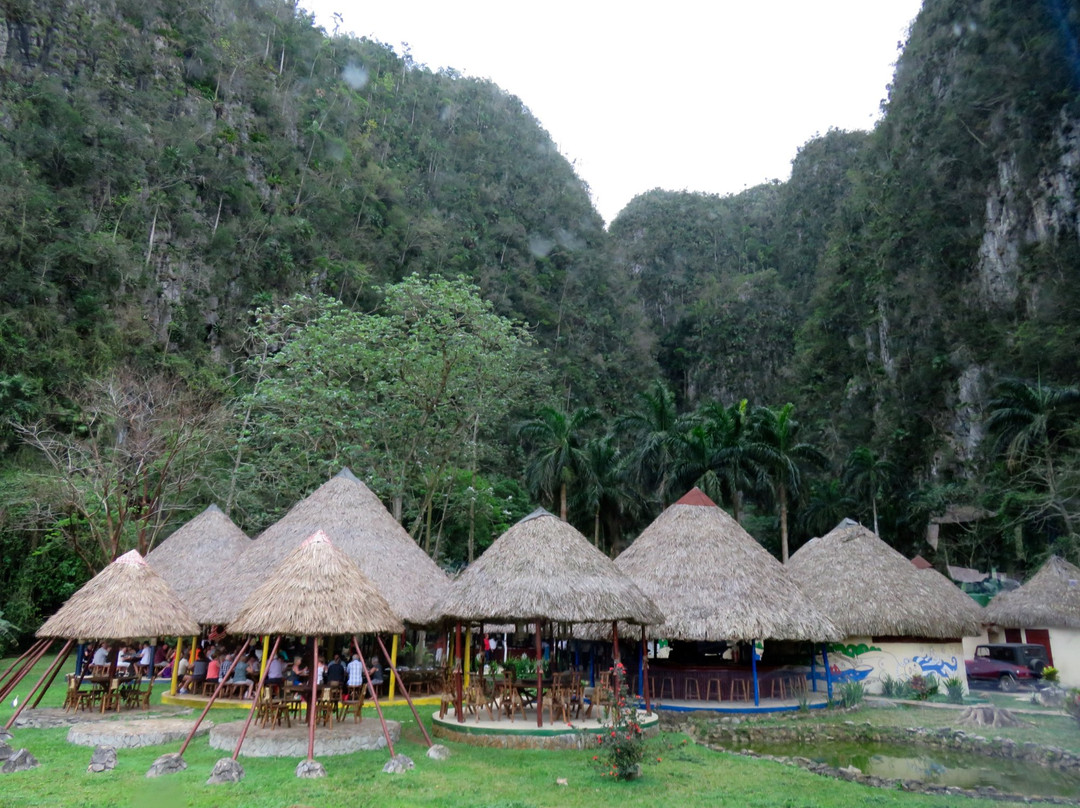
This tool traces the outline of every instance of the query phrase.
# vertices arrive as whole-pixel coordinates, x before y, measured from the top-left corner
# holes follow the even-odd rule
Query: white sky
[[[341,31],[383,41],[401,54],[407,42],[414,60],[431,68],[452,67],[466,75],[488,78],[523,100],[591,188],[594,203],[607,223],[636,195],[654,188],[729,194],[773,178],[787,180],[794,154],[807,140],[830,129],[870,129],[877,120],[902,42],[922,0],[672,0],[663,4],[601,0],[459,0],[395,0],[359,3],[336,0],[300,0],[328,32],[334,28],[333,12],[342,13]]]

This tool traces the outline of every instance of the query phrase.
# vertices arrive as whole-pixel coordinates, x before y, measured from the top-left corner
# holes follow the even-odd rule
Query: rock
[[[1033,726],[1031,722],[1025,721],[1017,717],[1010,711],[990,705],[977,705],[966,708],[962,711],[957,719],[957,724],[967,726],[998,727]]]
[[[6,743],[0,740],[0,761],[6,760],[14,754],[14,750]]]
[[[25,748],[21,748],[8,758],[0,769],[0,773],[6,774],[36,768],[39,764],[36,758],[28,752]]]
[[[296,766],[296,776],[303,778],[317,778],[326,776],[326,771],[322,764],[314,760],[303,760]]]
[[[1063,707],[1066,691],[1059,687],[1051,685],[1040,690],[1035,693],[1032,698],[1033,702],[1047,707],[1058,708]]]
[[[12,739],[13,735],[9,732],[5,730],[0,730],[0,742],[5,742]]]
[[[179,753],[168,753],[157,758],[147,772],[145,777],[155,777],[182,771],[187,768],[187,764]]]
[[[244,770],[241,764],[230,757],[219,759],[215,764],[211,774],[207,781],[207,785],[226,783],[238,783],[244,778]]]
[[[402,754],[396,754],[383,766],[383,773],[398,774],[414,768],[414,762],[408,757]]]
[[[98,745],[93,751],[87,771],[97,773],[114,769],[117,762],[117,753],[115,748],[107,745]]]
[[[426,754],[428,758],[435,760],[447,760],[450,756],[450,752],[448,748],[441,744],[433,744],[428,750]]]

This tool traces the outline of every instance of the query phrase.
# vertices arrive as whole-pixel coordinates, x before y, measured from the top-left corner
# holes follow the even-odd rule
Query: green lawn
[[[0,806],[165,808],[317,806],[321,808],[346,808],[412,806],[467,806],[471,808],[528,808],[553,805],[588,808],[599,806],[758,806],[762,808],[872,806],[956,806],[957,798],[934,798],[831,780],[776,763],[716,753],[689,742],[683,735],[669,733],[651,741],[643,779],[625,784],[602,777],[591,765],[591,753],[563,751],[509,751],[448,744],[453,757],[442,763],[426,759],[420,731],[406,708],[390,708],[388,716],[403,723],[403,737],[396,750],[416,760],[416,770],[400,775],[383,775],[386,752],[369,752],[321,759],[329,775],[322,780],[300,780],[294,776],[296,760],[242,759],[247,775],[239,785],[209,786],[204,784],[215,761],[227,753],[210,749],[205,738],[197,739],[187,751],[188,771],[168,777],[147,780],[145,773],[156,756],[176,750],[179,745],[120,751],[117,769],[103,774],[86,773],[91,749],[66,744],[66,729],[15,731],[12,746],[28,748],[43,764],[33,771],[0,776]],[[909,725],[942,726],[953,713],[943,710],[897,708],[815,716],[820,721],[868,720]],[[1072,722],[1048,729],[1075,747],[1080,734]],[[42,705],[60,706],[63,689],[55,686]],[[213,711],[215,720],[238,719],[242,713]],[[977,808],[1004,803],[964,800],[961,804]],[[0,710],[0,722],[12,713],[10,696]],[[30,687],[23,683],[20,699]],[[562,777],[568,785],[555,784]]]

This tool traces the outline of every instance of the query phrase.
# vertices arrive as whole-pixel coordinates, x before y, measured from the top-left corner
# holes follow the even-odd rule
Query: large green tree
[[[585,477],[587,436],[589,428],[600,420],[600,413],[585,406],[568,413],[552,406],[544,406],[537,411],[536,415],[517,424],[514,431],[526,446],[527,462],[525,468],[526,484],[532,495],[558,508],[560,516],[564,521],[568,519],[568,488]]]

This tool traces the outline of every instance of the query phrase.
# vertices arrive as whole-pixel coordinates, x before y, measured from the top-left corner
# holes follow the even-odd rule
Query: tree
[[[779,510],[782,561],[786,563],[789,554],[788,535],[788,514],[789,500],[796,498],[800,492],[802,480],[801,465],[809,464],[825,467],[828,461],[821,451],[811,444],[798,441],[799,424],[793,416],[794,404],[788,403],[776,410],[764,406],[755,408],[751,416],[752,428],[755,438],[755,452],[759,453],[767,475],[772,484]]]
[[[800,511],[799,520],[804,531],[812,536],[821,536],[828,532],[850,514],[856,503],[855,499],[848,493],[848,489],[841,479],[835,477],[824,480],[816,480],[811,483],[810,492],[805,505]]]
[[[586,463],[585,450],[585,429],[600,419],[599,413],[590,408],[579,408],[569,414],[550,406],[544,406],[532,418],[516,425],[515,432],[526,444],[529,457],[525,470],[526,484],[532,494],[553,505],[557,501],[561,518],[566,521],[568,517],[568,486],[582,477],[582,470]]]
[[[211,396],[194,391],[174,376],[123,368],[102,379],[92,380],[71,397],[76,407],[74,427],[64,432],[41,421],[15,427],[25,442],[39,451],[51,469],[47,475],[55,488],[56,526],[92,574],[133,547],[145,556],[172,515],[185,506],[183,495],[196,481],[203,479],[211,456],[223,446],[224,411]]]
[[[1042,462],[1052,469],[1055,453],[1062,449],[1080,411],[1080,390],[1075,387],[1058,387],[1039,383],[1032,384],[1016,379],[1007,379],[999,382],[995,391],[995,397],[986,405],[989,412],[985,422],[986,429],[995,437],[995,448],[1003,454],[1010,471],[1034,459]]]
[[[239,439],[252,445],[247,470],[277,468],[291,476],[271,488],[288,492],[307,489],[342,465],[352,466],[392,499],[395,518],[402,519],[404,497],[415,493],[418,501],[412,531],[415,537],[427,525],[425,546],[430,552],[433,499],[444,476],[452,468],[469,467],[487,433],[531,393],[544,368],[532,350],[532,340],[525,328],[495,314],[473,285],[464,280],[413,276],[386,288],[379,312],[357,313],[333,298],[300,296],[284,307],[256,312],[256,328],[270,331],[257,342],[273,342],[272,334],[282,333],[277,352],[251,358],[249,368],[258,385],[240,405],[237,420],[251,408],[247,426]]]
[[[854,496],[869,500],[871,507],[874,533],[879,534],[877,501],[882,497],[896,475],[896,466],[890,461],[878,456],[870,447],[856,447],[849,454],[844,464],[843,481],[853,492]]]
[[[574,503],[593,517],[593,546],[600,547],[602,516],[604,511],[619,513],[626,499],[624,482],[622,478],[621,455],[613,437],[609,434],[586,441],[581,457],[580,480],[575,489]],[[609,547],[613,544],[609,536]]]
[[[650,388],[637,396],[638,410],[616,419],[616,433],[631,446],[625,458],[628,480],[655,498],[663,508],[667,506],[673,469],[680,445],[679,438],[680,427],[674,394],[662,381],[656,380]]]

